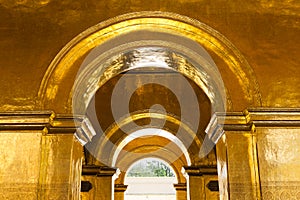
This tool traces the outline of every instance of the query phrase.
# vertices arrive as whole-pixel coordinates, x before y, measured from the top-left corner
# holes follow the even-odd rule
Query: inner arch
[[[147,157],[149,158],[145,158],[138,160],[131,164],[127,170],[125,177],[129,177],[130,177],[129,173],[132,171],[135,166],[144,161],[153,161],[151,160],[157,161],[163,164],[168,167],[171,171],[172,174],[174,174],[168,177],[173,177],[177,178],[176,175],[176,174],[172,166],[168,163],[162,159],[154,157]],[[126,178],[125,179],[125,185],[126,183]],[[148,176],[151,177],[153,176]]]
[[[144,129],[138,130],[132,133],[123,139],[118,146],[113,155],[112,162],[112,166],[115,166],[119,155],[123,148],[129,143],[135,139],[140,137],[147,136],[160,136],[170,140],[170,141],[174,143],[180,148],[186,159],[187,163],[190,167],[191,163],[191,160],[188,151],[182,141],[180,140],[175,136],[171,133],[167,131],[162,129],[150,128],[146,128]]]
[[[175,199],[176,195],[175,190],[173,184],[178,183],[176,179],[176,174],[171,166],[163,160],[161,159],[149,157],[150,158],[145,158],[137,161],[132,164],[127,170],[124,182],[128,187],[125,193],[125,200],[146,199],[150,198],[151,199]]]

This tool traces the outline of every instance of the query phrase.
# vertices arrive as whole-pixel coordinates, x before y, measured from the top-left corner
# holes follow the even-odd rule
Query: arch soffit
[[[158,138],[164,138],[166,141],[161,141],[154,144],[158,147],[163,147],[169,151],[172,151],[175,155],[176,153],[176,157],[181,158],[184,164],[190,166],[191,164],[191,160],[187,150],[181,141],[172,134],[166,131],[162,130],[148,129],[149,132],[145,133],[143,130],[137,131],[128,136],[122,140],[122,141],[113,152],[113,153],[112,157],[111,155],[112,161],[111,160],[112,166],[118,165],[117,164],[121,158],[120,155],[121,153],[125,152],[125,156],[127,152],[135,151],[139,148],[136,145],[134,148],[128,149],[126,147],[137,140],[142,138],[152,136]],[[142,147],[143,146],[152,145],[155,145],[151,143],[152,141],[146,142],[148,143],[143,143]],[[165,142],[167,141],[167,145]]]
[[[94,153],[96,158],[100,158],[100,160],[108,160],[109,165],[114,165],[118,154],[121,150],[119,145],[123,146],[127,143],[126,140],[131,141],[125,138],[135,138],[134,134],[132,136],[131,134],[140,130],[128,130],[125,132],[132,132],[129,135],[121,138],[114,144],[111,143],[111,139],[117,131],[130,124],[135,122],[131,120],[144,119],[142,118],[162,119],[175,125],[181,128],[175,135],[171,130],[160,129],[165,133],[169,133],[161,135],[167,139],[174,138],[175,140],[175,144],[180,148],[182,152],[185,156],[187,161],[188,161],[188,165],[192,164],[194,158],[190,155],[198,155],[197,152],[193,152],[193,150],[199,151],[200,146],[201,146],[204,139],[200,137],[183,122],[173,116],[163,114],[159,113],[138,113],[128,117],[117,123],[115,123],[104,132],[103,137],[99,140]],[[108,159],[104,158],[101,152],[107,152],[106,148],[111,146],[113,145],[113,149],[109,150],[111,153]],[[148,127],[149,129],[158,130],[157,128],[153,127]],[[137,138],[144,136],[146,136],[141,134]],[[184,141],[179,138],[185,138],[185,141]],[[148,134],[149,137],[151,134]]]

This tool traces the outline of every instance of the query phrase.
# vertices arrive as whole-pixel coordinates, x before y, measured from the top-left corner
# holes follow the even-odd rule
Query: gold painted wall
[[[258,137],[258,144],[259,166],[262,195],[263,199],[275,199],[276,197],[282,199],[300,199],[300,174],[299,170],[300,160],[299,154],[300,156],[300,136],[299,129],[290,127],[291,128],[277,128],[273,129],[267,128],[262,128],[257,131]]]
[[[82,149],[81,145],[77,142],[72,134],[45,135],[44,131],[0,131],[0,150],[1,154],[0,177],[0,199],[79,199],[80,191],[81,165],[82,167],[81,157]]]
[[[26,131],[28,132],[21,131],[17,133],[10,131],[0,132],[0,163],[1,161],[0,170],[1,174],[0,175],[0,199],[35,199],[37,195],[37,191],[39,190],[39,179],[41,159],[40,153],[42,146],[41,142],[42,138],[42,131]]]
[[[298,66],[300,62],[299,51],[300,47],[299,2],[295,0],[273,1],[267,1],[263,0],[246,2],[242,0],[232,1],[183,0],[177,1],[170,0],[164,1],[153,0],[148,2],[140,1],[123,1],[107,0],[103,1],[91,0],[72,1],[68,0],[61,1],[43,0],[35,1],[31,0],[20,1],[0,0],[0,72],[1,76],[0,83],[0,91],[2,95],[0,99],[0,107],[1,111],[14,110],[31,110],[39,108],[39,102],[37,102],[37,93],[43,76],[51,61],[63,46],[78,34],[90,27],[112,17],[125,13],[148,10],[173,12],[191,17],[205,23],[220,32],[236,46],[246,58],[253,70],[259,84],[263,106],[274,107],[296,107],[300,105],[300,93],[298,89],[300,72]],[[243,106],[235,109],[240,110],[247,108]],[[226,76],[226,71],[221,73]]]
[[[128,1],[118,0],[80,0],[76,1],[66,0],[59,1],[49,0],[28,0],[22,1],[0,0],[0,112],[18,111],[38,111],[44,108],[38,97],[39,89],[48,66],[61,49],[76,36],[88,28],[113,17],[130,12],[149,11],[159,11],[172,12],[190,17],[206,24],[226,37],[243,55],[252,69],[251,78],[257,80],[262,107],[294,108],[300,106],[300,56],[300,2],[296,0],[270,1],[265,0],[251,1],[239,0],[235,1],[183,0],[148,1],[132,0]],[[270,126],[281,115],[272,111],[274,114],[265,125],[255,129],[256,133],[249,129],[250,125],[246,115],[242,123],[229,123],[230,131],[226,130],[226,141],[218,146],[219,173],[220,184],[224,190],[220,197],[226,199],[228,191],[232,190],[229,196],[233,199],[244,199],[243,193],[252,194],[251,198],[271,199],[276,196],[282,199],[300,198],[298,181],[300,177],[299,166],[299,130],[295,124],[298,118],[288,125],[284,122],[294,118],[289,116],[278,125]],[[30,128],[31,124],[23,124],[22,120],[18,121],[23,127],[6,130],[11,121],[0,118],[0,199],[78,199],[81,171],[82,148],[73,136],[74,128],[70,131],[70,126],[60,122],[57,124],[64,130],[56,135],[46,135],[42,128]],[[232,78],[232,73],[225,68],[223,61],[211,55],[220,69],[221,74],[233,100],[237,102],[242,99],[239,87]],[[250,103],[241,102],[232,106],[232,111],[241,111],[254,105]],[[247,182],[250,188],[241,188],[235,187]],[[69,88],[74,84],[71,78],[64,87]],[[11,112],[8,118],[14,118],[15,113]],[[44,127],[49,128],[54,124],[49,123]],[[214,192],[210,198],[217,198]],[[108,187],[108,192],[101,196],[110,195]],[[269,114],[262,111],[262,116]],[[49,108],[57,106],[49,104]],[[101,181],[99,185],[106,183]]]
[[[299,119],[299,109],[251,109],[243,114],[233,113],[226,116],[226,120],[223,129],[225,132],[217,144],[217,154],[220,194],[223,200],[228,195],[230,199],[261,199],[265,200],[274,199],[298,199],[300,193],[299,186],[299,179],[300,173],[298,169],[300,165],[299,148],[299,132],[300,128]],[[216,134],[223,134],[216,129]],[[218,116],[219,120],[223,116]]]

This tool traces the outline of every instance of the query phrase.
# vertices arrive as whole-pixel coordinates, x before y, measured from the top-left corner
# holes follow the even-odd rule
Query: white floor
[[[176,192],[173,186],[174,183],[176,183],[176,178],[174,177],[126,177],[125,184],[129,186],[128,187],[125,193],[125,200],[176,200]]]
[[[176,200],[176,195],[125,195],[125,200]]]

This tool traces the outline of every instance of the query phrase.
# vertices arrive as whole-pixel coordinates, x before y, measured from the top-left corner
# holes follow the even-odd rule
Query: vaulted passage
[[[72,112],[87,116],[95,133],[87,138],[77,134],[85,149],[85,158],[83,180],[92,182],[98,187],[102,186],[106,192],[101,194],[95,193],[95,198],[102,199],[110,199],[113,192],[115,199],[134,198],[139,198],[137,190],[131,189],[134,184],[132,178],[126,176],[130,171],[130,166],[139,160],[151,157],[162,159],[172,168],[177,179],[171,184],[172,192],[164,194],[165,198],[160,196],[160,186],[148,194],[148,198],[163,198],[188,199],[194,199],[201,195],[205,195],[211,199],[219,199],[218,190],[212,191],[206,186],[212,181],[217,182],[217,164],[215,146],[216,140],[207,137],[206,131],[214,112],[223,112],[230,108],[231,100],[226,97],[226,90],[217,67],[213,60],[203,46],[187,36],[177,28],[178,33],[171,33],[166,30],[172,27],[172,22],[163,18],[155,26],[160,27],[157,31],[151,31],[147,28],[139,30],[131,30],[126,24],[123,28],[125,32],[105,42],[101,43],[89,52],[79,70],[72,89]],[[104,167],[112,173],[106,178],[98,179],[91,177],[88,171],[97,168],[101,169]],[[152,189],[154,185],[149,178],[143,185],[149,185],[148,190]],[[153,25],[146,16],[143,20],[145,27]],[[155,184],[166,184],[164,179],[157,179]],[[92,193],[81,194],[89,199]],[[190,26],[183,22],[182,26]]]
[[[217,1],[212,4],[198,0],[161,1],[155,0],[151,1],[80,0],[75,2],[67,0],[57,1],[15,1],[3,0],[0,4],[0,58],[0,94],[0,199],[115,200],[213,200],[222,199],[243,200],[300,199],[300,153],[300,120],[299,65],[299,6],[294,0],[268,3],[262,0],[247,2]]]

